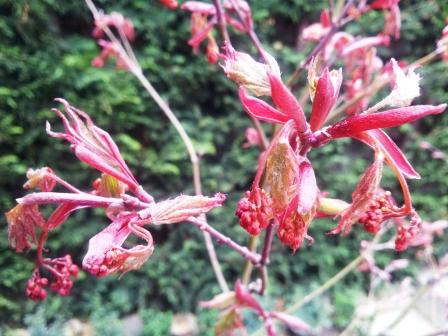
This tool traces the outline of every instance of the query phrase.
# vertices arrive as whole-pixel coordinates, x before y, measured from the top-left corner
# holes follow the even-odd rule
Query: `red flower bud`
[[[273,216],[272,211],[272,201],[263,189],[256,187],[254,189],[245,193],[245,197],[238,202],[236,214],[240,221],[240,225],[251,235],[257,235],[268,226],[270,220]]]

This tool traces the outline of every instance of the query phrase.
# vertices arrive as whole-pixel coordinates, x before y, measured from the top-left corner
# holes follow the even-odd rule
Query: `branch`
[[[262,281],[259,295],[263,295],[268,285],[268,277],[267,266],[269,263],[269,259],[271,251],[272,244],[274,233],[275,224],[273,220],[269,225],[266,230],[261,259],[260,264],[261,269],[260,270],[262,276],[261,279]]]
[[[234,241],[230,238],[221,233],[209,225],[207,222],[195,217],[191,217],[187,220],[204,232],[206,232],[216,239],[217,243],[225,245],[238,253],[254,265],[259,265],[263,257],[256,253],[251,251],[246,247],[240,245]]]

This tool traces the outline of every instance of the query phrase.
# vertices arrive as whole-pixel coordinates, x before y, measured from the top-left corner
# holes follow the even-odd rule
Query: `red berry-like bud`
[[[420,230],[422,221],[419,215],[413,210],[411,215],[411,219],[409,225],[405,226],[401,223],[397,228],[397,235],[395,241],[395,250],[399,252],[406,250],[412,240],[417,234]]]
[[[282,243],[287,245],[295,252],[301,245],[304,239],[308,239],[312,244],[313,240],[307,233],[309,223],[314,216],[316,209],[315,205],[312,209],[310,209],[306,214],[302,214],[297,211],[298,203],[298,197],[296,197],[289,205],[285,210],[281,218],[277,233]]]
[[[370,233],[375,234],[381,229],[381,225],[383,221],[393,216],[397,209],[395,205],[390,192],[388,191],[383,192],[381,191],[376,194],[367,207],[366,211],[362,214],[358,221],[359,223],[364,225],[365,230]]]
[[[72,264],[69,269],[69,271],[70,275],[76,278],[78,276],[79,270],[78,266],[73,264]]]
[[[48,285],[48,279],[46,278],[40,278],[39,280],[39,284],[42,286],[44,286]]]
[[[240,219],[240,224],[250,235],[258,235],[261,231],[267,227],[272,216],[272,201],[263,189],[256,187],[251,191],[247,191],[244,198],[239,201],[235,215]]]

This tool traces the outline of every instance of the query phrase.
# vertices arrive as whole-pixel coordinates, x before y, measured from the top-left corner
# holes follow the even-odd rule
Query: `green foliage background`
[[[190,163],[183,145],[173,128],[137,81],[128,73],[115,70],[112,64],[102,69],[91,68],[90,63],[99,50],[90,34],[93,26],[90,14],[82,1],[30,0],[3,1],[0,6],[0,206],[3,213],[14,205],[14,199],[24,194],[21,188],[28,167],[50,166],[59,174],[79,187],[87,189],[98,174],[76,160],[66,144],[46,136],[43,123],[48,120],[58,127],[60,123],[50,109],[56,106],[52,98],[64,97],[74,105],[90,113],[97,124],[112,134],[129,165],[149,192],[159,199],[193,192]],[[244,131],[250,124],[236,98],[236,88],[223,74],[219,66],[207,64],[204,55],[194,56],[186,42],[189,37],[189,16],[185,13],[167,11],[154,0],[95,1],[105,11],[119,11],[133,20],[138,35],[134,46],[145,73],[177,114],[199,149],[205,195],[219,191],[229,194],[224,208],[214,210],[209,217],[211,224],[244,244],[248,236],[239,228],[233,214],[236,202],[251,183],[258,153],[256,149],[243,149]],[[96,279],[82,272],[70,298],[61,298],[51,295],[45,303],[38,305],[26,299],[24,289],[33,266],[34,251],[19,255],[8,248],[6,222],[0,218],[0,325],[4,328],[26,324],[34,326],[35,334],[42,328],[44,334],[59,323],[74,316],[94,320],[98,333],[112,335],[118,332],[117,318],[138,311],[144,318],[148,334],[165,334],[173,313],[189,311],[199,313],[203,332],[210,329],[214,314],[197,309],[198,300],[208,299],[218,291],[199,232],[186,224],[152,229],[156,244],[155,254],[143,268],[118,280],[114,277]],[[284,298],[285,302],[269,301],[271,305],[292,302],[343,267],[358,253],[359,240],[368,236],[357,229],[346,238],[329,237],[324,234],[334,223],[322,220],[313,222],[310,232],[317,242],[293,254],[275,242],[270,270],[270,296]],[[446,159],[433,159],[430,152],[419,148],[420,141],[428,141],[446,153],[448,149],[448,113],[390,131],[422,176],[422,180],[410,182],[415,205],[425,219],[448,218],[448,169]],[[251,1],[257,31],[268,50],[279,60],[285,78],[312,47],[297,42],[298,32],[305,26],[317,20],[325,2],[298,0]],[[401,3],[403,23],[401,40],[393,43],[389,49],[381,49],[381,56],[386,59],[392,56],[407,60],[415,60],[433,49],[448,16],[447,1],[403,1]],[[347,198],[371,156],[368,149],[347,141],[339,141],[313,153],[312,160],[318,175],[320,188],[335,196]],[[361,274],[352,274],[325,297],[302,310],[301,314],[312,324],[343,326],[352,313],[356,297],[364,288],[367,279]],[[50,237],[48,254],[54,256],[71,253],[79,265],[86,248],[88,239],[108,223],[96,211],[80,211]],[[448,65],[438,62],[419,70],[423,77],[421,102],[435,104],[448,101]],[[353,34],[374,34],[382,29],[383,19],[381,12],[373,12],[347,28]],[[244,263],[238,255],[218,246],[218,252],[228,279],[234,281]],[[255,55],[245,36],[233,35],[236,46]],[[393,189],[398,189],[389,171],[383,183]],[[446,238],[440,238],[436,247],[438,253],[446,252]],[[384,263],[394,255],[382,255]]]

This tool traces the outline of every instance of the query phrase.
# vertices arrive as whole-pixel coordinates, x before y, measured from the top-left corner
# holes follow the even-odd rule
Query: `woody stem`
[[[201,219],[195,217],[191,217],[187,220],[204,232],[206,232],[212,236],[216,240],[218,244],[222,244],[232,249],[238,253],[243,257],[254,265],[260,265],[262,258],[259,254],[249,250],[246,246],[242,246],[237,243],[230,238],[226,236],[212,227],[205,221]]]
[[[262,252],[260,264],[260,270],[262,277],[261,276],[262,281],[262,285],[260,291],[260,295],[263,295],[268,286],[267,265],[269,264],[269,260],[272,244],[274,233],[274,229],[275,225],[274,221],[271,221],[266,230],[264,242]]]

